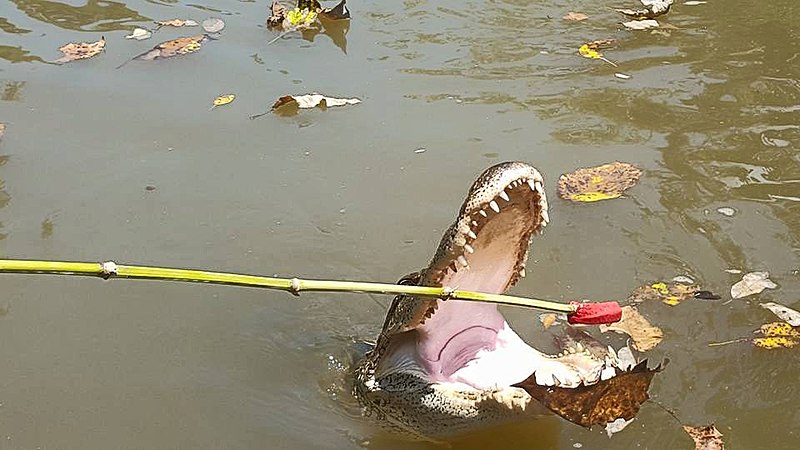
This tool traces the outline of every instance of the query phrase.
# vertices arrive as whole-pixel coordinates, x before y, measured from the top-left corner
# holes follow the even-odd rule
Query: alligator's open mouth
[[[445,286],[458,289],[491,293],[503,293],[525,275],[525,266],[530,238],[548,222],[547,203],[540,174],[530,166],[525,165],[514,170],[500,170],[491,184],[480,178],[471,190],[456,222],[445,236],[434,260],[423,276],[422,284]],[[524,343],[509,326],[494,304],[450,300],[438,301],[429,306],[421,324],[416,329],[416,350],[418,361],[431,381],[464,383],[476,388],[484,388],[515,383],[529,376],[541,354]]]

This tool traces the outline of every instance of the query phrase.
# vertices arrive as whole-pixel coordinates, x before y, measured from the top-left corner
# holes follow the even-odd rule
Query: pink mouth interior
[[[453,374],[475,359],[477,354],[483,350],[491,352],[503,344],[498,340],[498,333],[506,327],[504,318],[493,304],[452,300],[440,301],[436,312],[418,329],[417,352],[431,379],[438,381],[452,381]],[[501,213],[493,217],[483,226],[477,239],[473,242],[474,254],[468,255],[469,268],[460,268],[457,273],[449,272],[442,281],[442,286],[465,290],[492,293],[504,293],[516,269],[519,236],[525,235],[530,221],[524,214],[531,214],[527,207],[516,205],[506,205]]]

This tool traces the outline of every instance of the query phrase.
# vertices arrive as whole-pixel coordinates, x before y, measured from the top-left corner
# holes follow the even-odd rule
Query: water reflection
[[[7,18],[0,17],[0,30],[1,30],[7,33],[16,34],[22,34],[29,33],[31,30],[20,28],[11,23]]]
[[[29,51],[19,46],[15,47],[3,45],[0,45],[0,59],[4,59],[12,63],[25,62],[45,62],[43,59],[35,55],[31,55]]]
[[[89,0],[82,6],[75,6],[58,2],[43,0],[11,0],[17,7],[31,18],[65,29],[81,31],[103,31],[128,30],[133,22],[149,21],[149,18],[140,15],[135,11],[128,8],[125,4],[111,1]]]

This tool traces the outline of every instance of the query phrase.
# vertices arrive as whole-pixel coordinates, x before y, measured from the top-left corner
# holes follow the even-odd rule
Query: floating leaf
[[[579,54],[586,58],[599,59],[604,55],[598,51],[589,47],[588,44],[583,44],[579,49]]]
[[[311,26],[317,19],[317,12],[312,10],[295,8],[295,9],[288,11],[286,15],[286,19],[291,27],[294,27],[298,29],[307,28]]]
[[[144,40],[149,38],[152,36],[152,32],[146,29],[136,27],[130,35],[125,36],[126,39]]]
[[[644,30],[652,28],[656,28],[659,27],[659,23],[653,19],[648,19],[644,20],[634,20],[621,23],[625,28],[633,30]]]
[[[343,20],[351,18],[350,12],[346,4],[346,0],[341,0],[341,2],[332,8],[327,8],[319,11],[320,16],[330,20]]]
[[[588,19],[588,17],[586,14],[575,12],[569,11],[563,18],[564,20],[573,21],[582,21]]]
[[[645,9],[616,9],[616,11],[628,17],[635,19],[651,19],[668,13],[673,2],[673,0],[640,0],[645,7]]]
[[[761,326],[758,331],[765,337],[753,338],[753,344],[758,347],[766,349],[791,348],[800,344],[800,333],[789,324],[785,322],[773,322]]]
[[[790,324],[791,326],[796,327],[800,326],[800,312],[782,305],[776,303],[770,302],[762,303],[761,306],[762,307],[769,310],[779,317],[782,320]]]
[[[683,428],[695,442],[695,450],[724,450],[724,444],[722,440],[722,434],[715,428],[714,424],[706,426],[701,426],[697,427],[684,425]]]
[[[625,333],[631,337],[633,341],[632,347],[639,352],[645,352],[655,347],[663,338],[663,333],[661,329],[652,325],[642,316],[641,316],[636,308],[631,306],[624,306],[622,309],[622,317],[620,321],[616,323],[607,325],[600,325],[600,332],[612,331]]]
[[[759,293],[766,289],[773,289],[777,287],[777,285],[769,279],[769,273],[765,271],[753,272],[745,274],[742,279],[731,287],[731,296],[736,299]]]
[[[695,295],[699,290],[698,286],[691,284],[658,282],[635,289],[628,298],[630,301],[638,303],[650,300],[659,300],[668,305],[674,306],[685,300],[695,298]]]
[[[225,25],[224,21],[218,18],[210,18],[202,21],[202,28],[208,33],[215,33],[219,32],[224,29]]]
[[[543,326],[545,330],[549,329],[552,326],[557,323],[557,318],[556,314],[550,313],[539,314],[539,319]]]
[[[612,435],[621,431],[634,420],[633,418],[629,420],[625,420],[624,418],[619,418],[611,422],[607,423],[605,428],[607,435],[610,437],[614,436]]]
[[[233,94],[225,94],[227,95],[223,95],[216,97],[213,101],[213,106],[210,108],[212,109],[216,107],[226,105],[234,101],[235,99],[235,95]]]
[[[636,185],[642,171],[629,163],[615,162],[599,166],[580,169],[572,173],[561,175],[558,182],[558,193],[561,198],[579,202],[590,202],[621,197],[623,191]]]
[[[535,373],[515,386],[520,387],[547,408],[573,423],[586,427],[612,422],[619,418],[630,420],[638,413],[641,404],[649,398],[648,389],[654,375],[664,369],[660,366],[649,370],[646,359],[630,370],[618,374],[606,380],[590,385],[580,385],[574,388],[569,388],[554,386],[543,386],[536,383]]]
[[[318,106],[322,108],[341,106],[352,104],[357,104],[361,102],[361,100],[357,98],[341,98],[327,97],[317,93],[312,93],[312,94],[289,96],[289,95],[281,97],[273,104],[272,109],[274,110],[287,105],[295,105],[295,107],[302,109],[313,108]]]
[[[207,35],[199,35],[190,37],[182,37],[172,40],[160,43],[151,50],[135,57],[134,59],[145,60],[152,60],[171,57],[178,55],[184,55],[196,52],[201,48],[202,44],[208,40]]]
[[[177,27],[191,27],[199,25],[196,21],[192,20],[173,19],[171,20],[158,21],[154,22],[158,25],[158,28],[166,26]]]
[[[287,14],[287,8],[279,2],[277,0],[271,4],[271,15],[268,19],[267,22],[270,27],[278,27],[282,26]]]
[[[87,43],[86,42],[74,43],[68,43],[58,49],[65,55],[54,62],[60,64],[77,60],[90,58],[100,53],[104,50],[106,42],[103,36],[99,41]]]

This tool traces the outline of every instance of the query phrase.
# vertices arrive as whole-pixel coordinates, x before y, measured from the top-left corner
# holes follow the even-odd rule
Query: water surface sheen
[[[773,300],[800,309],[800,160],[800,68],[796,0],[710,2],[690,7],[678,2],[656,33],[619,30],[620,17],[603,2],[551,0],[352,1],[353,23],[328,34],[291,35],[268,46],[268,1],[212,2],[205,0],[70,1],[12,0],[0,5],[0,122],[8,125],[0,144],[0,257],[95,261],[99,260],[317,278],[391,281],[424,265],[475,175],[494,162],[517,159],[533,162],[545,176],[553,223],[534,243],[527,277],[514,292],[551,299],[624,299],[636,286],[684,274],[724,297],[719,301],[690,301],[675,307],[646,303],[640,310],[665,332],[665,340],[647,357],[672,360],[634,423],[610,440],[601,429],[584,430],[557,419],[487,431],[462,439],[455,448],[498,446],[536,448],[692,448],[692,443],[666,408],[686,424],[716,423],[731,448],[795,448],[800,420],[797,352],[757,350],[745,343],[711,348],[706,344],[746,336],[772,316],[757,304]],[[351,342],[376,335],[389,299],[359,295],[305,295],[298,299],[281,292],[164,283],[5,275],[0,277],[0,440],[2,448],[439,448],[431,444],[396,441],[361,417],[343,382]],[[641,182],[623,199],[587,205],[570,204],[556,198],[555,183],[560,173],[616,160],[631,162],[645,170]],[[163,28],[148,42],[123,39],[135,27],[175,17],[200,21],[212,15],[227,21],[223,35],[187,57],[115,67],[159,42],[199,31]],[[280,95],[314,92],[363,98],[362,105],[284,116],[247,117],[265,111]],[[768,270],[780,289],[729,302],[728,288],[741,277],[723,269]],[[89,60],[57,67],[58,47],[69,41],[93,41],[106,37],[106,53]],[[618,41],[605,55],[620,67],[576,56],[580,43],[607,37]],[[505,310],[518,332],[548,345],[532,312]],[[213,97],[235,92],[235,103],[208,112]],[[591,19],[576,24],[560,18],[570,10],[585,12]],[[732,218],[716,212],[721,206],[735,209]],[[604,338],[620,346],[622,337]]]

